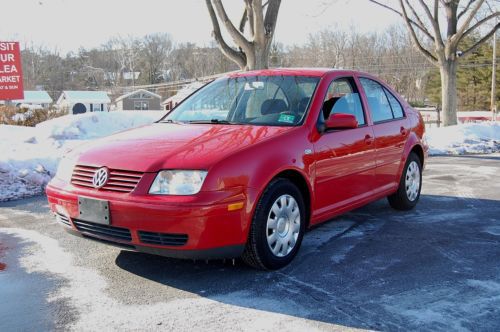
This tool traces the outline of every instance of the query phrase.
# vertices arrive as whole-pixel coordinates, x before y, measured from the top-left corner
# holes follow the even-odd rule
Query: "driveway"
[[[0,330],[137,330],[268,330],[295,331],[368,329],[392,331],[397,330],[455,330],[500,331],[500,154],[430,158],[425,172],[421,201],[415,210],[408,212],[392,211],[384,199],[335,219],[308,232],[300,252],[291,265],[277,272],[263,272],[248,268],[239,261],[183,261],[130,252],[71,236],[49,215],[45,197],[0,203]]]

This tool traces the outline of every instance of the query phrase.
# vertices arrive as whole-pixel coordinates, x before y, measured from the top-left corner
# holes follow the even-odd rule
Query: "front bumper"
[[[225,191],[202,192],[193,196],[166,196],[162,197],[129,193],[116,193],[77,187],[54,178],[46,188],[47,198],[51,209],[66,226],[67,230],[73,234],[129,249],[168,257],[202,259],[219,258],[231,258],[240,256],[244,249],[251,219],[250,196],[244,188],[235,188]],[[110,225],[95,224],[79,219],[78,196],[108,200],[110,212]],[[243,203],[243,208],[229,211],[228,206],[235,203]]]

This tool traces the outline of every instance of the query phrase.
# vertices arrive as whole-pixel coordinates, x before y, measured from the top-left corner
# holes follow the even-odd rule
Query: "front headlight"
[[[56,174],[55,176],[60,179],[66,182],[70,182],[71,180],[73,170],[76,164],[76,158],[73,156],[67,155],[63,157],[62,157],[59,163]]]
[[[194,170],[166,170],[164,171],[160,171],[154,181],[149,190],[149,194],[160,195],[193,195],[199,192],[206,177],[207,173],[206,171]]]

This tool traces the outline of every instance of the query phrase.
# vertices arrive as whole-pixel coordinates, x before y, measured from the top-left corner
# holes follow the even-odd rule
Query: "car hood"
[[[283,127],[236,125],[186,124],[164,123],[156,123],[150,125],[126,131],[97,140],[83,147],[78,153],[78,164],[82,164],[146,172],[154,172],[164,169],[207,169],[215,163],[242,149],[283,133],[291,127]]]

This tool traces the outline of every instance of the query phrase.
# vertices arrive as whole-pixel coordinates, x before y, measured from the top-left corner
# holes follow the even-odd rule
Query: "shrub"
[[[11,106],[0,105],[0,124],[14,125],[25,126],[30,126],[32,127],[39,123],[55,118],[56,118],[64,115],[68,113],[53,108],[43,109],[37,109],[19,108]]]

